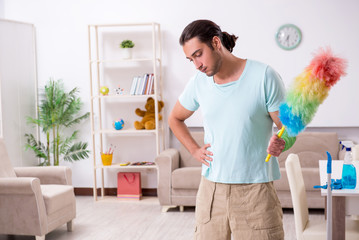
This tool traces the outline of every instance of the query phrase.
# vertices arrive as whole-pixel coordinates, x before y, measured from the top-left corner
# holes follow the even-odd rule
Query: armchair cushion
[[[41,185],[41,189],[45,204],[47,214],[49,215],[59,210],[64,208],[69,205],[73,204],[74,194],[73,187],[68,185],[53,185],[50,184],[46,185]]]
[[[194,158],[192,156],[185,147],[181,144],[179,152],[180,154],[181,159],[180,163],[180,167],[201,167],[202,165],[201,163]],[[191,132],[191,134],[195,141],[201,146],[204,144],[204,133],[202,132]]]
[[[176,170],[172,172],[172,188],[183,189],[198,189],[200,183],[201,177],[201,168],[197,167],[184,167],[182,168],[176,169]]]

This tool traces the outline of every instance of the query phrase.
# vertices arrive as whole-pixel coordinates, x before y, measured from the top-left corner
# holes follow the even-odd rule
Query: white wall
[[[0,42],[0,106],[1,110],[0,117],[0,136],[3,137],[8,153],[10,159],[12,159],[12,164],[16,166],[29,166],[37,164],[37,158],[30,152],[25,150],[24,146],[26,142],[24,137],[25,133],[32,134],[37,137],[37,128],[27,124],[26,117],[36,118],[37,83],[36,72],[35,30],[32,24],[10,21],[5,21],[0,19],[0,31],[1,35]]]
[[[334,51],[350,61],[349,74],[332,91],[325,106],[321,107],[320,111],[330,112],[334,115],[342,116],[345,107],[356,109],[358,105],[351,105],[352,100],[359,96],[344,95],[340,100],[331,96],[349,86],[358,90],[359,69],[355,67],[359,64],[359,32],[354,24],[359,22],[359,2],[355,0],[340,1],[334,0],[305,0],[301,1],[279,0],[252,0],[192,1],[188,0],[176,1],[155,0],[151,1],[145,0],[122,1],[110,0],[83,0],[71,1],[39,0],[35,1],[17,0],[5,0],[5,18],[33,23],[37,30],[38,66],[39,87],[43,86],[50,76],[63,79],[68,88],[79,86],[81,90],[81,96],[85,104],[85,108],[89,111],[89,78],[87,24],[142,22],[157,22],[161,24],[163,45],[164,96],[166,103],[166,116],[173,106],[179,94],[195,71],[191,63],[186,60],[178,43],[178,39],[184,27],[191,21],[201,18],[211,19],[220,25],[224,31],[236,34],[239,38],[234,53],[240,57],[255,59],[272,65],[282,76],[287,85],[295,76],[302,72],[312,56],[312,52],[323,46],[331,45]],[[285,51],[276,46],[274,35],[279,26],[286,23],[293,23],[301,28],[303,35],[302,43],[295,51]],[[92,161],[82,161],[71,165],[75,187],[92,187]],[[338,126],[318,129],[338,132],[341,138],[350,138],[359,143],[359,123],[353,123],[353,127],[342,128]],[[90,123],[82,125],[82,139],[90,142]],[[156,186],[156,177],[153,173],[146,181],[145,186],[151,188]],[[341,101],[347,101],[342,110],[337,104]],[[171,145],[177,145],[172,137]],[[332,112],[332,108],[335,104],[336,110]]]
[[[4,0],[0,0],[0,18],[4,18]]]

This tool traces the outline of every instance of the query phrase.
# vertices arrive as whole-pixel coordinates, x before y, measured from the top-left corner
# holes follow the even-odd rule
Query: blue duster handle
[[[329,152],[327,150],[326,154],[327,152],[327,159],[328,157],[327,166],[327,173],[330,174],[332,173],[332,158]]]
[[[332,240],[332,186],[331,182],[332,164],[332,158],[329,152],[325,152],[327,153],[328,160],[327,161],[327,173],[328,177],[327,182],[328,186],[327,191],[327,240]]]

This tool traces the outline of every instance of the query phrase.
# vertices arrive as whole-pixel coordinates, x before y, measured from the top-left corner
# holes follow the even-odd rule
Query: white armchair
[[[76,215],[76,204],[72,182],[72,176],[71,169],[67,167],[25,167],[13,168],[7,153],[6,148],[2,139],[0,139],[0,230],[0,234],[19,235],[35,235],[37,240],[44,239],[46,234],[67,222],[67,231],[72,231],[72,221]]]

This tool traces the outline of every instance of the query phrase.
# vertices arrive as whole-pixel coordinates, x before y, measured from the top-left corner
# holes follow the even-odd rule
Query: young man
[[[216,240],[224,240],[231,239],[239,240],[284,239],[284,235],[282,223],[282,209],[272,182],[280,178],[279,166],[276,158],[271,158],[269,162],[265,162],[267,151],[274,156],[278,156],[284,148],[290,147],[285,141],[272,134],[273,121],[278,128],[282,127],[278,114],[279,105],[284,97],[284,87],[280,77],[270,66],[252,60],[238,58],[231,53],[235,44],[237,37],[221,31],[220,27],[211,21],[207,20],[198,20],[191,23],[184,29],[180,39],[186,58],[192,62],[199,71],[188,83],[172,111],[169,118],[169,125],[175,135],[179,140],[198,161],[202,162],[202,177],[196,201],[196,222],[195,239]],[[184,121],[192,115],[200,106],[202,110],[205,136],[205,146],[199,146],[191,136]]]

